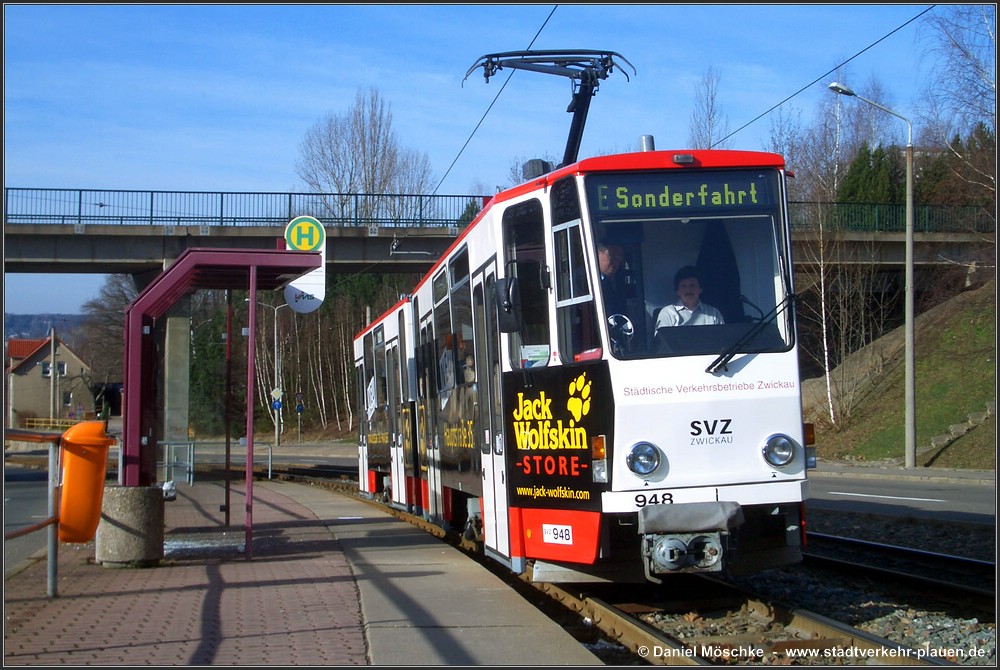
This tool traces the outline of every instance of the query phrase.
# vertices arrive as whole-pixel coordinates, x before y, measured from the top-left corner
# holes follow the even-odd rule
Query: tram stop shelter
[[[124,393],[121,484],[127,487],[152,486],[156,478],[156,435],[158,358],[153,326],[180,300],[198,289],[239,289],[248,291],[249,327],[247,362],[247,387],[253,389],[255,381],[254,361],[257,314],[257,292],[279,289],[302,275],[322,267],[321,252],[276,249],[271,250],[220,249],[191,248],[186,250],[142,291],[125,312]],[[253,430],[253,393],[247,393],[246,404],[247,478],[252,476]],[[227,306],[227,331],[232,328],[232,296]],[[227,342],[234,342],[231,333],[227,332]]]

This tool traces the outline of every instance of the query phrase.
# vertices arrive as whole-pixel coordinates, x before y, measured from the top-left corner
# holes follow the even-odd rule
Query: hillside
[[[995,412],[996,386],[996,306],[995,279],[980,287],[961,293],[915,318],[916,445],[918,467],[963,468],[993,470],[996,465]],[[838,380],[833,395],[851,401],[852,409],[845,410],[837,425],[831,424],[826,399],[826,384],[823,378],[807,380],[803,385],[803,407],[806,418],[816,424],[817,455],[820,459],[904,462],[904,331],[901,327],[845,360],[832,376]],[[970,414],[984,422],[959,437],[951,437],[953,428],[969,421]]]
[[[86,315],[72,314],[14,314],[4,312],[4,341],[12,337],[24,339],[35,339],[48,337],[51,330],[54,326],[58,336],[65,339],[69,333],[76,333],[85,319]]]

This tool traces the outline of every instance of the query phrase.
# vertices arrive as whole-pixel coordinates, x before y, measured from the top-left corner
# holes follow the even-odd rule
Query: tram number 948
[[[564,525],[542,524],[543,543],[557,544],[572,545],[572,526]]]
[[[662,493],[654,493],[650,495],[640,493],[635,496],[635,505],[638,509],[648,505],[673,504],[674,502],[672,494],[668,492],[664,492]]]

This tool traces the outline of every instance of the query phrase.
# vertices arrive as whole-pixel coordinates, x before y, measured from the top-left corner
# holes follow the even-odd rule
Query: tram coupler
[[[647,506],[639,511],[638,531],[642,536],[641,551],[645,575],[648,580],[661,583],[654,575],[681,572],[721,572],[724,568],[726,554],[731,530],[743,524],[744,518],[742,510],[737,502],[716,502]]]

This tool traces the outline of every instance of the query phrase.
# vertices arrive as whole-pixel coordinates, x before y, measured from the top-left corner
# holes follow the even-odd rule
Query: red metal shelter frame
[[[304,274],[320,267],[322,260],[320,252],[277,250],[202,249],[192,248],[181,254],[174,263],[143,290],[127,309],[125,315],[125,358],[124,362],[125,404],[123,409],[122,482],[124,486],[151,486],[156,480],[156,439],[155,434],[157,373],[153,325],[181,298],[197,289],[241,289],[249,291],[249,328],[247,364],[247,388],[252,389],[255,381],[254,359],[257,310],[256,290],[275,290]],[[247,557],[251,552],[250,532],[251,522],[253,433],[253,393],[247,393],[246,404]]]

